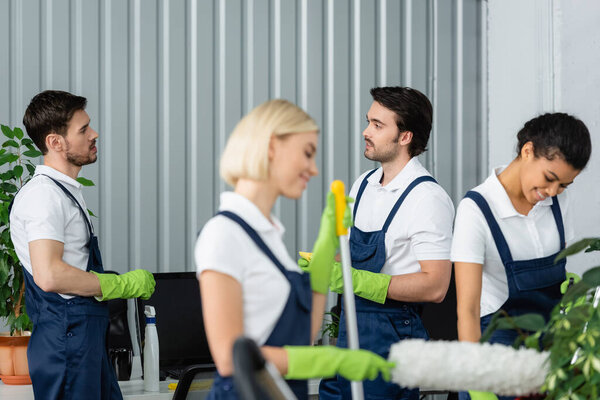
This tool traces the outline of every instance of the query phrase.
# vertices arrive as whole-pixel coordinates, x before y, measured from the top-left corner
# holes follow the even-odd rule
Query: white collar
[[[237,214],[256,231],[265,232],[275,230],[281,237],[285,233],[285,229],[279,220],[275,216],[271,214],[272,223],[266,218],[255,204],[245,197],[235,192],[222,192],[220,198],[220,211],[231,211]]]
[[[43,174],[49,176],[54,179],[61,182],[69,185],[77,189],[81,189],[82,185],[74,179],[59,171],[49,166],[45,165],[37,165],[36,167],[34,176]]]
[[[378,168],[367,180],[369,184],[378,188],[382,188],[388,191],[395,191],[400,189],[404,189],[415,179],[424,175],[429,175],[428,171],[424,168],[417,158],[413,156],[403,168],[387,185],[383,186],[380,183],[383,173],[382,167]]]
[[[499,218],[505,218],[517,216],[523,216],[514,207],[505,189],[497,177],[507,166],[501,166],[493,169],[492,172],[485,182],[486,186],[488,186],[490,193],[494,200],[494,208]],[[530,212],[537,207],[548,206],[552,204],[552,197],[548,197],[543,200],[536,203]]]

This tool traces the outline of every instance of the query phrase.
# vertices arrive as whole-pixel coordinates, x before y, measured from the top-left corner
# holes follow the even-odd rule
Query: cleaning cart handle
[[[344,225],[344,217],[347,205],[346,203],[345,188],[344,183],[340,180],[334,180],[331,185],[331,190],[334,195],[335,199],[336,226],[337,236],[342,236],[347,235],[348,229]]]

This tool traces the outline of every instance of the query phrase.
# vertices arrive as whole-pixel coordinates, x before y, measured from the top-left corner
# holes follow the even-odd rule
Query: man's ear
[[[413,133],[410,131],[406,131],[402,133],[401,132],[400,140],[400,144],[404,146],[405,146],[411,143],[413,137]]]
[[[65,142],[64,143],[64,138],[63,136],[53,132],[49,134],[48,134],[45,139],[45,143],[48,150],[52,150],[56,152],[60,152],[63,150]]]

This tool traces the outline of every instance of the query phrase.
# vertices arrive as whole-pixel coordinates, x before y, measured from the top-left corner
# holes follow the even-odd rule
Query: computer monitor
[[[149,300],[136,299],[140,344],[143,359],[143,349],[145,325],[144,305],[153,305],[156,311],[156,324],[159,341],[159,347],[160,369],[167,372],[171,369],[181,369],[194,364],[204,364],[209,368],[214,365],[209,349],[204,327],[199,287],[195,272],[176,272],[172,273],[154,273],[156,284],[155,291]]]

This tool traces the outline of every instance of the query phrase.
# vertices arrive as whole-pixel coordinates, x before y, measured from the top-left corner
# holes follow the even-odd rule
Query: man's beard
[[[70,147],[67,142],[66,157],[68,162],[76,166],[82,167],[82,166],[90,164],[96,162],[97,158],[96,154],[92,154],[91,152],[86,155],[81,155],[75,154],[70,152]]]
[[[372,142],[368,142],[371,144],[371,154],[368,154],[368,150],[366,148],[363,155],[370,160],[382,163],[390,162],[391,161],[398,157],[399,151],[398,146],[394,146],[390,145],[386,149],[380,150],[375,150],[374,146],[373,146]],[[398,142],[392,142],[396,144]]]

